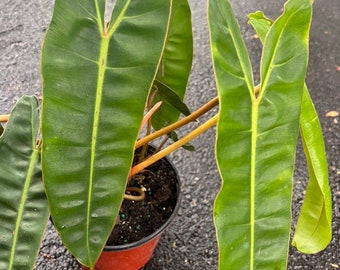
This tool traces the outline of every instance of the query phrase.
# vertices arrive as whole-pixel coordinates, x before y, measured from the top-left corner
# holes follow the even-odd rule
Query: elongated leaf
[[[214,220],[216,229],[219,252],[219,269],[249,269],[250,228],[249,223],[251,202],[250,201],[250,167],[251,161],[250,157],[251,145],[251,115],[253,83],[252,72],[249,57],[240,33],[239,27],[228,1],[210,1],[208,7],[208,19],[210,31],[211,47],[215,77],[220,103],[219,119],[217,127],[216,154],[217,163],[222,179],[222,186],[216,198],[214,208]]]
[[[315,253],[324,249],[330,243],[332,236],[332,209],[330,189],[328,182],[328,168],[323,137],[319,120],[306,86],[304,87],[303,98],[300,120],[300,130],[309,171],[309,181],[304,201],[297,224],[295,234],[293,240],[293,245],[302,252],[307,253]]]
[[[328,180],[328,172],[326,156],[321,127],[315,108],[308,92],[306,84],[303,91],[303,96],[300,119],[300,132],[308,165],[308,168],[310,177],[305,199],[298,221],[293,241],[293,245],[297,247],[299,251],[307,253],[315,253],[321,251],[328,245],[331,240],[332,234],[332,226],[331,221],[332,211],[330,190]],[[261,13],[258,12],[249,16],[251,23],[262,41],[264,41],[265,36],[269,29],[272,22]]]
[[[189,75],[191,69],[193,53],[193,42],[192,35],[191,12],[187,0],[174,0],[172,8],[171,22],[164,52],[157,76],[157,80],[166,85],[175,92],[181,101],[184,98]],[[152,123],[154,128],[159,129],[176,121],[182,111],[177,109],[178,102],[172,99],[168,99],[161,93],[156,96],[154,102],[163,101],[161,108],[152,116]]]
[[[32,269],[35,262],[35,258],[37,254],[47,221],[49,215],[48,210],[47,201],[45,196],[41,177],[40,158],[39,148],[36,144],[39,124],[38,104],[36,98],[27,96],[23,96],[18,102],[12,112],[8,123],[4,132],[0,138],[0,250],[0,269]]]
[[[221,105],[216,144],[217,160],[223,181],[222,187],[215,202],[215,221],[220,252],[220,269],[284,269],[286,264],[291,218],[290,210],[293,172],[302,92],[307,63],[308,53],[307,39],[310,25],[311,9],[310,1],[291,0],[286,4],[284,13],[272,26],[266,38],[261,63],[261,90],[257,95],[244,86],[245,76],[229,76],[237,72],[225,68],[230,62],[245,67],[245,62],[240,56],[237,60],[225,34],[234,30],[235,36],[240,33],[230,22],[230,5],[228,1],[210,0],[209,5],[209,19],[214,67]],[[230,82],[236,78],[240,81],[240,86],[237,90]],[[232,42],[236,48],[240,38],[235,38]]]
[[[94,265],[112,228],[121,203],[133,155],[133,150],[143,115],[146,100],[155,77],[163,50],[169,22],[172,1],[147,0],[143,1],[117,0],[109,24],[104,22],[104,0],[56,0],[53,17],[45,39],[42,55],[43,95],[42,128],[43,144],[42,161],[44,176],[44,181],[54,223],[59,232],[63,242],[73,255],[83,264],[90,267]]]
[[[182,101],[180,97],[169,87],[163,83],[155,79],[154,84],[154,85],[157,89],[157,93],[160,98],[164,101],[166,101],[179,112],[187,116],[190,114],[190,111],[186,104]]]

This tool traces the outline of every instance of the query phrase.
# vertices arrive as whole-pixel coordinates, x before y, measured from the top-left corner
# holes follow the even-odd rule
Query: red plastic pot
[[[156,231],[150,235],[138,241],[132,243],[116,246],[106,246],[100,256],[95,266],[95,270],[138,270],[144,266],[149,261],[153,254],[155,248],[163,232],[169,225],[177,213],[180,203],[181,195],[180,188],[180,184],[178,174],[171,163],[166,159],[165,160],[169,163],[173,169],[175,173],[177,180],[177,202],[172,214],[168,220]],[[83,267],[83,269],[88,269],[90,268]]]
[[[137,270],[141,268],[149,261],[160,238],[161,234],[160,234],[151,239],[144,243],[138,245],[137,242],[131,244],[134,246],[128,247],[121,246],[109,247],[110,246],[105,247],[99,258],[95,267],[95,270],[106,270],[110,269],[119,270]],[[85,269],[90,269],[86,268],[82,267]]]

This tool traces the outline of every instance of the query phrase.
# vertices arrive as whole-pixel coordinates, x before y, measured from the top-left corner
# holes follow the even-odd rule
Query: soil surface
[[[164,224],[171,216],[176,205],[177,199],[177,176],[169,161],[162,159],[135,176],[128,182],[128,187],[136,187],[145,191],[145,199],[141,201],[128,200],[126,199],[123,201],[117,222],[107,242],[107,245],[114,246],[136,242],[137,241],[152,234]],[[139,151],[136,154],[134,163],[136,163],[140,156]],[[134,196],[139,194],[130,194]]]

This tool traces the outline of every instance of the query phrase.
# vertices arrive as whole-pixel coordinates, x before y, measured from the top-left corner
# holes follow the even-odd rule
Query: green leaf
[[[172,131],[169,135],[170,138],[175,142],[177,142],[179,139],[177,133],[174,131]],[[195,151],[195,147],[192,145],[188,143],[184,144],[182,147],[186,150],[191,151]]]
[[[250,196],[250,168],[251,162],[250,158],[251,144],[251,115],[253,84],[252,71],[248,54],[241,35],[240,30],[230,5],[229,1],[210,1],[208,7],[208,18],[210,33],[211,47],[215,77],[220,103],[219,119],[217,127],[216,152],[217,163],[222,179],[222,186],[215,200],[214,209],[214,221],[216,229],[219,252],[219,269],[250,269],[250,225],[250,209],[251,205]]]
[[[190,114],[190,111],[186,104],[185,104],[177,94],[177,93],[173,91],[170,87],[161,82],[155,79],[154,83],[154,87],[156,87],[158,96],[164,101],[165,101],[179,112],[187,116]]]
[[[308,34],[311,16],[311,1],[288,0],[283,14],[275,21],[266,37],[261,62],[261,88],[258,94],[253,91],[248,58],[244,49],[236,49],[244,47],[240,32],[231,9],[229,1],[209,0],[209,22],[211,34],[211,44],[216,81],[220,99],[220,116],[217,129],[216,156],[223,183],[215,202],[214,214],[219,250],[219,269],[284,269],[286,265],[291,218],[290,210],[292,191],[292,183],[302,92],[308,57]]]
[[[11,114],[11,116],[4,132],[0,138],[0,221],[0,269],[33,269],[36,256],[39,250],[40,244],[46,225],[49,214],[41,177],[40,154],[38,147],[36,144],[39,126],[39,120],[38,103],[35,97],[25,96],[18,101]]]
[[[190,7],[187,0],[174,0],[172,8],[171,22],[168,34],[165,48],[157,76],[157,80],[173,90],[174,92],[180,99],[182,101],[185,95],[187,84],[192,63],[193,53],[193,42],[192,33],[191,14]],[[158,93],[153,102],[163,101],[162,105],[152,117],[152,124],[155,129],[159,129],[178,120],[181,110],[178,109],[178,106],[183,107],[176,99],[168,99],[162,93]]]
[[[253,27],[262,43],[264,43],[265,38],[272,24],[273,24],[273,20],[272,20],[265,16],[263,12],[261,11],[257,11],[257,12],[249,14],[249,16],[248,14],[249,22]]]
[[[301,252],[308,253],[315,253],[324,249],[330,243],[332,236],[332,229],[331,225],[332,213],[331,199],[330,190],[328,182],[328,174],[327,163],[324,144],[321,127],[315,108],[308,92],[306,84],[303,91],[303,96],[300,119],[300,132],[308,165],[310,177],[305,200],[298,221],[293,241],[293,245],[297,247]],[[263,14],[250,14],[250,22],[253,26],[261,39],[263,41],[266,34],[271,24],[269,20]]]
[[[142,119],[147,98],[155,78],[163,51],[169,23],[172,1],[147,0],[143,1],[117,0],[109,23],[104,22],[105,0],[56,0],[53,17],[45,38],[42,54],[43,97],[42,120],[42,135],[43,139],[42,160],[45,186],[53,220],[64,244],[83,265],[93,267],[101,251],[112,228],[119,210],[133,156],[134,146]]]
[[[309,181],[304,201],[297,224],[295,234],[292,243],[300,251],[306,253],[315,253],[324,249],[330,243],[332,236],[332,205],[330,189],[328,181],[328,171],[326,155],[323,137],[319,120],[306,86],[304,86],[303,99],[300,118],[300,132],[308,165],[309,175]]]

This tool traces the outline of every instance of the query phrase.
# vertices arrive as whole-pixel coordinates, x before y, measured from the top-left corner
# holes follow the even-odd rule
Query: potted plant
[[[38,104],[34,98],[25,97],[18,107],[25,106],[29,114],[16,113],[16,107],[0,141],[1,172],[6,171],[12,163],[4,160],[24,160],[29,174],[23,179],[40,181],[41,175],[33,172],[38,163],[41,149],[42,173],[45,191],[40,184],[38,196],[43,219],[47,219],[47,208],[44,199],[46,195],[51,216],[64,244],[82,265],[93,269],[119,214],[128,179],[217,123],[216,158],[222,180],[222,187],[216,199],[213,213],[216,226],[220,269],[281,269],[286,267],[291,220],[290,208],[296,143],[299,129],[307,158],[310,180],[293,243],[299,250],[308,253],[318,252],[327,246],[331,238],[331,203],[327,177],[327,165],[320,126],[314,107],[304,83],[308,58],[308,35],[312,11],[312,2],[308,0],[288,0],[281,16],[273,22],[259,12],[250,15],[250,21],[263,43],[260,84],[254,85],[249,57],[229,1],[208,0],[208,16],[212,56],[218,96],[193,113],[178,121],[179,112],[189,113],[182,102],[191,64],[191,35],[190,10],[186,0],[160,1],[116,1],[111,17],[106,22],[105,1],[76,1],[56,0],[54,14],[44,42],[42,57],[43,95],[40,138],[38,134]],[[172,134],[176,128],[196,119],[219,103],[219,113],[188,135],[131,168],[135,150],[144,146],[151,140],[165,134]],[[10,207],[15,227],[11,243],[11,222],[6,223],[8,238],[0,247],[10,251],[0,256],[0,265],[9,262],[10,269],[17,267],[16,249],[22,226],[27,225],[24,219],[31,186],[30,181],[24,187],[21,205]],[[156,132],[137,140],[146,107],[151,112],[153,120],[149,120],[148,131],[152,122]],[[18,138],[27,139],[26,148],[21,148],[25,155],[12,148]],[[35,224],[28,223],[36,229],[35,239],[40,239],[43,229]],[[7,206],[9,198],[1,194],[0,207]],[[164,101],[159,110],[150,109],[160,100]],[[9,176],[0,181],[11,187]],[[26,126],[20,120],[20,115],[25,115]]]

